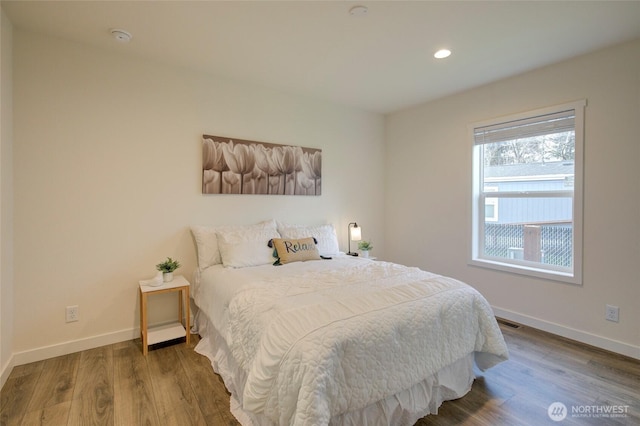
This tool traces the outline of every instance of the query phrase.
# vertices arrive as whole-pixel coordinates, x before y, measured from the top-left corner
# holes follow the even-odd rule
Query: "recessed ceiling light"
[[[362,17],[367,15],[368,13],[368,8],[365,6],[359,5],[353,7],[349,10],[349,14],[354,17]]]
[[[111,29],[110,31],[113,37],[119,42],[123,43],[127,43],[132,39],[132,35],[128,32],[124,30],[120,29]]]
[[[446,58],[450,56],[451,55],[451,51],[447,49],[440,49],[442,50],[438,50],[434,55],[435,58],[440,59]]]

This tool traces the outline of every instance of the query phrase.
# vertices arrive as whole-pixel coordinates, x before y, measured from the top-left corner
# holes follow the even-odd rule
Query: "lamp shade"
[[[350,228],[350,239],[353,241],[360,241],[361,239],[361,227],[358,227],[357,225],[354,227]]]

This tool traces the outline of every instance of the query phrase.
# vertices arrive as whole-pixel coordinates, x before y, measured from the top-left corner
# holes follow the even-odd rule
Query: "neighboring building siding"
[[[571,162],[558,162],[559,163],[509,165],[486,167],[485,172],[486,179],[485,187],[492,191],[521,192],[530,192],[567,189],[573,185],[573,167]],[[529,198],[513,199],[500,199],[495,201],[495,207],[497,211],[496,219],[490,222],[500,224],[527,224],[572,222],[572,200],[568,198]]]

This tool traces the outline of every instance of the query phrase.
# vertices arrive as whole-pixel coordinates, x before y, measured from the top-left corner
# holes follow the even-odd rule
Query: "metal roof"
[[[485,178],[517,177],[530,176],[539,176],[560,175],[565,176],[574,174],[574,161],[564,161],[537,163],[531,163],[515,164],[495,166],[485,166],[484,173]]]

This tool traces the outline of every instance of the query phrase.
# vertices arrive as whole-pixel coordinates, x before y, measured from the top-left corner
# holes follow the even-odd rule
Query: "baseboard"
[[[14,366],[26,364],[81,351],[134,339],[139,337],[139,329],[133,328],[110,333],[33,349],[15,353],[3,367],[0,376],[0,387],[4,385]],[[499,317],[554,334],[636,359],[640,359],[640,347],[632,345],[589,333],[501,308],[493,306],[494,314]]]
[[[14,364],[14,356],[12,355],[5,365],[2,366],[2,369],[0,373],[0,389],[2,388],[8,379],[9,376],[13,368]]]
[[[98,347],[134,339],[139,337],[139,329],[127,329],[100,335],[77,340],[64,342],[57,344],[37,348],[25,351],[13,353],[14,365],[21,365],[73,353]]]
[[[127,329],[77,340],[69,341],[19,352],[13,354],[10,360],[11,364],[7,369],[6,377],[10,374],[11,370],[14,366],[26,364],[73,353],[98,347],[135,339],[140,337],[140,330],[137,326],[136,328]],[[5,369],[3,368],[2,375],[3,385],[5,380]],[[190,324],[193,324],[193,312],[190,317]],[[162,323],[152,325],[162,325]]]
[[[640,360],[640,347],[629,344],[568,327],[558,324],[497,307],[492,306],[495,315],[502,318],[563,337],[570,339],[629,357]]]

